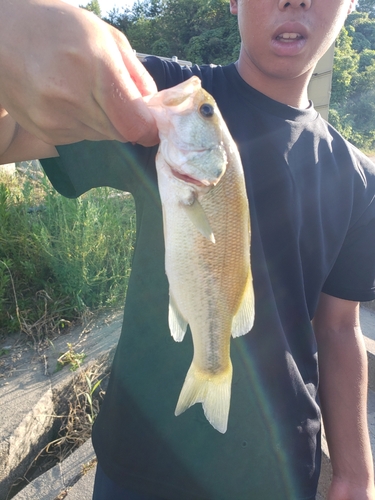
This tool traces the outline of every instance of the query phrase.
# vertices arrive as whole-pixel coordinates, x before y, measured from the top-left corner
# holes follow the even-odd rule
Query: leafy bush
[[[129,194],[106,188],[95,189],[76,200],[67,199],[58,194],[43,176],[40,181],[18,178],[0,178],[0,333],[21,330],[32,335],[41,335],[52,329],[56,329],[90,311],[123,303],[130,271],[135,231],[135,215],[133,201]]]
[[[374,102],[375,67],[375,19],[371,17],[371,10],[375,4],[373,0],[369,2],[362,2],[362,12],[356,11],[348,16],[345,26],[342,30],[336,42],[329,121],[349,140],[358,147],[370,153],[375,149],[375,125]]]
[[[138,52],[167,57],[176,56],[180,59],[189,60],[195,64],[224,64],[234,61],[238,57],[240,42],[236,16],[230,15],[228,0],[136,0],[132,7],[123,10],[113,9],[105,20],[120,30],[125,33],[134,49]]]

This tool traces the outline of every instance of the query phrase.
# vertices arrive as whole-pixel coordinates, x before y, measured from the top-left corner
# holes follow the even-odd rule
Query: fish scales
[[[176,87],[162,91],[151,98],[148,103],[157,123],[161,142],[156,160],[159,189],[162,203],[165,246],[165,264],[170,290],[169,323],[171,333],[176,341],[182,341],[188,324],[192,333],[194,349],[193,359],[180,395],[175,412],[177,416],[195,403],[202,403],[206,418],[219,432],[226,432],[229,412],[232,371],[230,356],[230,337],[243,335],[251,329],[254,318],[254,300],[250,262],[250,223],[248,205],[242,167],[237,148],[230,135],[213,98],[201,88],[199,78],[193,77]]]

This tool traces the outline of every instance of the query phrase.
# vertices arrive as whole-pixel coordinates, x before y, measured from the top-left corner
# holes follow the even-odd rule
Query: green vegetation
[[[366,12],[370,14],[375,14],[375,1],[373,0],[358,0],[356,9],[361,12]]]
[[[80,5],[80,7],[92,12],[98,16],[99,17],[101,17],[101,11],[100,4],[98,0],[91,0],[86,6]]]
[[[0,334],[21,330],[36,339],[54,330],[60,330],[72,321],[91,311],[123,304],[130,271],[135,232],[135,218],[133,201],[130,195],[106,188],[93,190],[76,200],[66,199],[56,192],[45,177],[35,180],[18,176],[13,178],[3,177],[0,181]]]
[[[359,2],[358,8],[363,10],[354,12],[349,16],[344,27],[341,32],[336,44],[329,120],[345,137],[358,147],[366,151],[371,151],[375,149],[375,12],[374,8],[375,1]]]
[[[98,405],[97,400],[94,399],[95,393],[100,387],[102,380],[100,379],[94,383],[89,376],[85,372],[85,378],[87,385],[87,390],[83,393],[86,399],[86,403],[89,409],[89,410],[86,414],[89,422],[92,426],[98,413]]]
[[[105,20],[126,34],[132,45],[138,52],[151,54],[166,57],[176,56],[180,59],[192,61],[197,64],[211,63],[216,64],[226,64],[237,59],[240,46],[240,39],[238,31],[236,17],[229,13],[229,0],[137,0],[131,9],[113,10]]]
[[[84,360],[87,356],[84,352],[78,353],[75,351],[71,343],[67,343],[68,350],[60,355],[57,361],[57,366],[55,371],[60,371],[65,365],[70,365],[70,371],[76,371],[80,367]]]
[[[236,17],[230,14],[228,0],[138,0],[131,9],[113,10],[105,20],[124,32],[137,52],[167,57],[176,56],[180,59],[199,64],[211,63],[216,64],[226,64],[235,60],[239,54],[240,42]],[[330,121],[344,136],[358,147],[368,152],[375,150],[375,0],[359,0],[357,10],[349,16],[336,44],[331,104]]]

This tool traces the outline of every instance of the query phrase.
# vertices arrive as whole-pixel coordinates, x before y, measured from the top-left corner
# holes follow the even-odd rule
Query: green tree
[[[361,93],[357,98],[349,101],[347,108],[346,108],[352,124],[352,134],[349,139],[358,147],[367,151],[373,151],[375,147],[375,90],[367,89],[366,92]]]
[[[370,12],[375,3],[375,0],[371,2],[361,2],[360,10],[354,12],[349,16],[336,44],[329,120],[345,137],[359,147],[369,151],[375,149],[375,19]]]
[[[170,57],[172,53],[172,51],[169,44],[165,39],[160,39],[160,38],[157,40],[152,44],[150,53],[164,57]]]
[[[82,5],[80,5],[80,7],[92,12],[98,16],[99,17],[101,17],[101,10],[100,5],[98,0],[91,0],[89,3],[84,6]]]
[[[365,72],[368,67],[372,66],[375,60],[375,50],[368,49],[364,49],[364,50],[360,52],[359,57],[359,73]]]
[[[220,0],[210,0],[202,4],[197,12],[195,23],[198,34],[190,38],[189,42],[186,48],[187,59],[199,64],[206,64],[210,63],[221,64],[226,64],[232,62],[237,59],[240,45],[240,38],[238,30],[236,17],[230,14],[227,2]]]
[[[355,51],[360,52],[364,50],[369,49],[371,48],[371,44],[369,40],[361,33],[354,30],[353,36],[352,47]]]
[[[138,0],[131,9],[121,13],[117,12],[111,12],[108,21],[126,34],[132,45],[139,52],[148,53],[167,57],[176,56],[180,59],[187,59],[195,63],[214,63],[225,64],[237,56],[240,42],[236,18],[230,14],[227,0]]]
[[[375,14],[375,0],[358,0],[357,7],[357,11],[362,12],[366,12],[373,15]]]
[[[120,9],[115,7],[108,13],[108,17],[104,17],[103,20],[115,27],[124,33],[128,33],[127,32],[131,23],[131,10],[127,8]]]
[[[349,34],[348,29],[344,27],[341,31],[336,43],[333,71],[331,104],[335,109],[342,107],[346,102],[352,90],[351,84],[353,79],[357,72],[360,58],[358,53],[352,48],[352,38]]]
[[[351,35],[358,39],[360,38],[363,42],[363,38],[367,40],[368,43],[364,42],[367,46],[370,42],[371,48],[375,50],[375,19],[367,12],[360,12],[356,11],[349,15],[345,24],[348,29],[349,27],[353,30]],[[363,48],[369,48],[368,46]]]

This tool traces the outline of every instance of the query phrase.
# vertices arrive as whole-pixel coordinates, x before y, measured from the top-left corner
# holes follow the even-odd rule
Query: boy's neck
[[[309,105],[307,89],[311,76],[313,72],[313,68],[308,72],[298,77],[292,79],[282,78],[277,78],[265,75],[259,72],[255,69],[251,67],[240,58],[236,63],[236,67],[241,77],[251,86],[265,95],[281,103],[301,109],[306,109]]]

